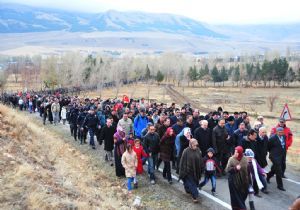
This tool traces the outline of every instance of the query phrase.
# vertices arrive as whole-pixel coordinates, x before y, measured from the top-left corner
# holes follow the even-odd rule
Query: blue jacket
[[[96,112],[99,122],[99,124],[102,126],[100,127],[104,127],[106,123],[105,115],[101,112],[103,111],[97,111],[97,114]]]
[[[234,132],[236,129],[235,130],[235,125],[230,125],[230,123],[226,123],[225,125],[226,131],[227,129],[228,135],[231,135],[229,136],[233,137]]]
[[[136,116],[134,120],[134,128],[135,136],[141,138],[141,134],[143,129],[147,127],[148,119],[146,116],[142,117],[140,115],[140,114]]]

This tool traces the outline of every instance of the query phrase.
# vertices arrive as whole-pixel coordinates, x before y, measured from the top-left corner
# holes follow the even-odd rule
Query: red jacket
[[[284,133],[286,137],[286,147],[287,151],[288,149],[292,144],[293,140],[293,135],[290,129],[291,128],[286,127],[286,125],[282,128],[284,129]],[[279,123],[277,126],[272,128],[271,132],[271,136],[272,135],[276,134],[276,130],[279,126],[280,127]]]
[[[137,170],[137,174],[142,174],[143,172],[143,166],[142,157],[147,157],[149,156],[145,153],[143,148],[141,144],[139,148],[138,148],[134,146],[133,149],[137,156],[138,163]]]

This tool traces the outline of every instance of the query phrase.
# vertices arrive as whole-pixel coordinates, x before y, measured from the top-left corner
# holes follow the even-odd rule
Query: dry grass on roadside
[[[98,208],[103,209],[124,209],[128,208],[128,200],[124,199],[125,191],[118,185],[110,183],[106,174],[99,170],[92,170],[94,166],[89,158],[68,144],[55,137],[55,134],[45,130],[30,122],[30,118],[19,115],[4,106],[0,105],[0,191],[0,209],[94,209]]]

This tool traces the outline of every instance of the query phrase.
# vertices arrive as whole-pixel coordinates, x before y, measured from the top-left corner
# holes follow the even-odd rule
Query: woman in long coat
[[[122,156],[126,149],[126,141],[125,134],[123,131],[122,127],[117,127],[117,131],[114,135],[114,145],[115,143],[114,150],[115,166],[116,172],[116,176],[120,177],[125,176],[125,171],[124,167],[123,167],[121,162]]]
[[[231,204],[233,210],[246,210],[245,200],[247,199],[248,193],[249,182],[248,171],[247,166],[248,168],[248,162],[246,157],[244,157],[243,152],[243,147],[239,146],[235,148],[235,152],[233,156],[229,159],[226,169],[227,172],[229,173],[228,180],[230,194]]]
[[[162,161],[164,161],[163,177],[167,179],[170,184],[172,183],[171,171],[171,167],[170,163],[172,155],[175,142],[175,136],[174,132],[172,128],[167,128],[166,132],[165,133],[161,139],[160,144],[160,157]]]

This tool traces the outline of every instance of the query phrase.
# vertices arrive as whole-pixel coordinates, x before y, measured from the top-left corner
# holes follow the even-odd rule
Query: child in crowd
[[[129,194],[131,194],[132,188],[132,181],[133,183],[135,179],[136,181],[136,171],[138,163],[136,153],[133,151],[132,146],[131,144],[127,144],[126,149],[126,151],[122,156],[121,162],[125,170],[125,172],[127,179],[127,187]]]
[[[127,144],[132,144],[130,145],[134,146],[134,140],[135,142],[133,135],[133,134],[134,133],[130,132],[128,137],[127,138]]]
[[[255,210],[253,198],[253,195],[260,197],[262,197],[258,194],[261,189],[266,191],[267,186],[265,178],[264,178],[266,175],[265,171],[260,166],[257,162],[254,157],[254,152],[250,149],[246,149],[245,152],[245,156],[247,157],[248,163],[249,183],[249,195],[248,193],[250,209],[253,210]]]
[[[215,152],[213,148],[209,148],[207,151],[207,155],[204,157],[203,162],[205,179],[200,183],[199,187],[200,189],[207,184],[208,181],[211,180],[212,188],[211,193],[212,191],[212,195],[216,196],[217,195],[216,190],[216,168],[220,173],[221,169],[218,166],[216,158],[215,159],[214,154]]]

